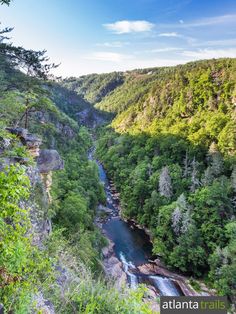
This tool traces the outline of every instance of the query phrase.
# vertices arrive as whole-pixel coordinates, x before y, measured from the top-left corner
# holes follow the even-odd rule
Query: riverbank
[[[130,270],[131,273],[134,273],[138,276],[143,275],[152,276],[156,276],[158,275],[164,278],[171,279],[181,291],[182,294],[186,296],[206,296],[215,295],[215,291],[210,289],[202,282],[198,280],[193,280],[189,277],[182,274],[178,274],[170,270],[157,258],[151,257],[148,262]],[[105,213],[101,219],[99,223],[104,233],[103,224],[105,224],[110,220],[118,217],[124,221],[129,225],[131,229],[137,228],[146,234],[147,239],[152,245],[152,237],[151,232],[147,229],[139,225],[133,220],[125,220],[122,216],[121,208],[119,202],[119,194],[116,189],[114,183],[106,178],[108,187],[107,185],[106,189],[109,194],[108,204],[110,202],[115,209],[115,213],[111,207],[100,206],[99,211]],[[110,245],[109,249],[112,250],[113,258],[112,256],[111,264],[115,262],[115,258],[114,243],[112,245],[110,241]],[[200,287],[200,291],[196,291],[191,285],[191,281],[196,283],[196,285]],[[118,257],[116,257],[116,264],[115,269],[118,269],[118,263],[121,263]],[[109,238],[109,234],[105,236]],[[156,291],[157,296],[159,291]],[[99,167],[102,167],[101,163]]]

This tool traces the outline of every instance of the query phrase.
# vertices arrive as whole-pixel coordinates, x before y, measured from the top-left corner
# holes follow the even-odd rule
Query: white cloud
[[[121,48],[130,44],[129,42],[113,41],[115,42],[113,42],[97,43],[96,46],[111,48]]]
[[[202,59],[221,58],[227,57],[231,58],[235,58],[236,56],[236,48],[230,48],[228,49],[199,49],[195,51],[193,51],[187,50],[182,52],[181,55],[182,55],[189,58],[198,59]]]
[[[105,61],[119,63],[125,60],[131,58],[129,57],[131,56],[118,53],[110,52],[95,52],[89,55],[84,57],[84,59],[100,61]]]
[[[236,21],[236,14],[228,14],[230,15],[226,15],[211,17],[205,18],[195,21],[192,22],[188,24],[185,25],[193,27],[207,26],[220,24],[231,23]]]
[[[146,32],[151,31],[154,26],[154,24],[144,20],[131,21],[125,20],[121,20],[123,21],[118,21],[113,23],[107,24],[103,24],[104,27],[109,30],[112,31],[117,34],[131,33],[134,32]]]
[[[180,51],[184,49],[180,47],[166,47],[164,48],[156,48],[148,50],[138,52],[140,53],[138,54],[145,53],[160,53],[165,52]]]
[[[182,36],[175,32],[169,32],[167,33],[161,33],[157,35],[160,37],[180,37]]]

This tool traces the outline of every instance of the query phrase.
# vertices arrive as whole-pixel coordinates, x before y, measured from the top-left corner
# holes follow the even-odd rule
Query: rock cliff
[[[0,171],[4,171],[5,167],[19,163],[24,166],[30,181],[30,197],[26,200],[21,200],[19,206],[30,211],[31,228],[27,233],[28,236],[32,236],[32,243],[40,248],[44,246],[44,241],[51,231],[51,221],[48,212],[49,205],[51,201],[50,190],[52,183],[52,171],[63,169],[64,163],[59,154],[56,150],[46,149],[39,149],[42,142],[40,138],[28,132],[28,130],[21,128],[9,128],[5,129],[9,132],[9,139],[8,136],[0,138]],[[54,312],[53,306],[45,299],[41,293],[34,296],[34,300],[37,310],[43,313],[53,314]],[[18,154],[19,148],[26,148],[27,156],[22,156]],[[14,150],[12,148],[14,142]]]

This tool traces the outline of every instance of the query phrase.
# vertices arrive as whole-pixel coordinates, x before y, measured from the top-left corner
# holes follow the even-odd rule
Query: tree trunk
[[[26,101],[26,105],[25,116],[25,129],[29,128],[28,127],[29,109],[28,110],[29,104],[29,100],[27,97]]]

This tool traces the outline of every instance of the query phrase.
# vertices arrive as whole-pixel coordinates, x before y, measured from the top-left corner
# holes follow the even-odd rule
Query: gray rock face
[[[102,250],[103,258],[103,267],[105,274],[108,278],[113,278],[115,282],[115,286],[119,289],[126,285],[127,281],[127,276],[125,272],[122,267],[122,264],[116,256],[115,258],[114,251],[114,243],[110,240],[108,238],[109,244],[108,246],[103,248]]]
[[[57,122],[56,126],[58,131],[68,138],[70,139],[74,138],[75,134],[75,133],[71,127],[67,125],[65,125],[59,122]]]
[[[39,148],[42,143],[42,140],[38,137],[28,132],[28,130],[23,128],[6,128],[6,130],[10,132],[12,134],[16,135],[20,140],[23,145],[26,146],[31,156],[35,158],[36,157],[39,155]]]
[[[21,139],[23,145],[27,146],[29,148],[38,147],[42,144],[42,140],[36,136],[28,132],[28,130],[23,128],[6,128],[6,130],[20,138],[20,141]]]
[[[0,165],[0,171],[4,171],[5,168],[10,166],[11,165],[16,165],[14,164],[18,163],[22,165],[27,165],[29,161],[29,159],[28,158],[18,157],[3,157],[5,158],[1,158]]]
[[[4,314],[4,308],[3,304],[0,304],[0,314]]]
[[[39,312],[45,314],[55,314],[54,306],[53,305],[50,301],[46,300],[41,292],[38,293],[38,294],[34,296],[33,303],[34,303],[33,308],[34,308],[31,312],[31,314],[34,314],[36,309],[38,313]]]
[[[39,156],[37,160],[37,165],[40,173],[47,173],[51,171],[60,170],[64,168],[64,163],[60,156],[56,150],[46,149],[42,149],[44,150],[40,150]]]
[[[19,163],[23,165],[31,184],[30,195],[29,199],[23,199],[19,201],[19,208],[29,211],[30,215],[31,226],[27,231],[26,236],[32,238],[32,244],[39,247],[41,250],[45,248],[44,244],[45,240],[51,232],[52,229],[51,222],[48,216],[48,208],[50,201],[50,189],[52,182],[52,175],[51,171],[63,169],[64,167],[63,161],[56,150],[52,150],[48,149],[40,150],[40,146],[43,140],[32,134],[28,133],[28,130],[21,128],[7,128],[6,130],[17,137],[17,147],[25,146],[32,157],[37,158],[37,165],[29,163],[30,158],[15,156],[5,157],[5,153],[9,148],[9,152],[11,152],[11,140],[0,137],[0,171],[4,170],[5,167],[14,164]],[[43,292],[39,291],[38,293],[33,295],[31,307],[27,312],[33,314],[37,312],[48,314],[56,314],[53,304],[43,295]],[[61,294],[68,292],[66,283],[69,282],[69,277],[66,272],[62,273],[60,278],[61,282]],[[3,306],[0,301],[0,314],[5,313]],[[65,286],[65,292],[62,290]]]
[[[23,138],[27,137],[28,133],[28,130],[23,128],[15,128],[7,127],[6,130],[7,130],[11,133],[21,138],[22,136]]]
[[[10,146],[11,142],[11,140],[9,139],[0,137],[0,149],[4,150],[5,149],[6,149]]]

